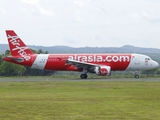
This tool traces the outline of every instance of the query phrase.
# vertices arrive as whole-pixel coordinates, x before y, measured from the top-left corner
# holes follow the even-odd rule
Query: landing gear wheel
[[[86,79],[87,78],[87,74],[81,74],[80,77],[82,79]]]
[[[135,78],[138,79],[139,77],[139,75],[135,75]]]

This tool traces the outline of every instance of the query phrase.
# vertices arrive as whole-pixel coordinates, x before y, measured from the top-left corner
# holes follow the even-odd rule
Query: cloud
[[[155,12],[155,9],[154,11],[152,7],[152,10],[147,13],[148,12],[144,11],[142,13],[142,17],[146,20],[152,24],[156,24],[156,23],[160,22],[160,16],[159,15],[160,13],[158,12],[159,13]],[[158,10],[156,10],[156,11],[157,11]]]
[[[32,5],[38,5],[38,0],[20,0],[21,2],[26,3]]]
[[[74,0],[74,4],[82,7],[91,1],[92,0]]]
[[[55,14],[53,11],[45,9],[38,4],[37,6],[39,10],[42,15],[51,16],[51,17],[56,15]]]
[[[4,31],[4,29],[13,29],[21,36],[22,36],[27,44],[44,45],[64,45],[80,47],[81,46],[122,46],[128,44],[136,46],[146,46],[155,47],[159,48],[160,28],[160,1],[156,0],[119,0],[56,0],[0,0],[0,16],[1,20],[0,25],[1,26],[0,31]],[[1,43],[7,42],[3,32],[0,32]],[[153,39],[155,42],[154,44]]]
[[[52,11],[44,8],[40,5],[38,0],[20,0],[21,2],[29,5],[34,6],[30,8],[30,11],[34,13],[36,12],[34,11],[37,11],[38,9],[38,11],[41,15],[50,16],[50,17],[55,16],[55,13]]]
[[[0,11],[2,14],[6,14],[6,10],[2,8],[1,7]]]

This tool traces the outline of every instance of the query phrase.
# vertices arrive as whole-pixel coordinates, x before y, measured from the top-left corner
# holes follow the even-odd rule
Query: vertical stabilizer
[[[7,37],[10,50],[12,56],[17,56],[22,57],[26,60],[29,60],[30,59],[30,55],[34,54],[24,43],[17,35],[13,30],[6,30],[6,33]]]

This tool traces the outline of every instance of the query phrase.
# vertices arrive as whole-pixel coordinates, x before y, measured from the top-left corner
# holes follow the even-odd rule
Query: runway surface
[[[160,78],[141,78],[137,79],[133,78],[97,78],[99,79],[93,78],[84,79],[76,78],[77,79],[73,78],[60,78],[44,77],[16,77],[18,78],[10,77],[3,77],[5,78],[0,78],[0,82],[43,82],[47,81],[54,82],[82,82],[80,81],[85,82],[85,81],[87,82],[91,82],[102,81],[106,82],[108,81],[112,82],[110,81],[117,82],[115,81],[119,82],[123,81],[126,82],[130,82],[128,81],[133,82],[160,82]]]

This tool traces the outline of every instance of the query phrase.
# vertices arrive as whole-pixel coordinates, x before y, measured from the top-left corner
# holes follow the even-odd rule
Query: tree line
[[[29,67],[23,66],[17,64],[9,63],[10,62],[3,61],[3,57],[11,55],[10,54],[10,50],[6,50],[5,53],[0,55],[0,76],[23,76],[21,75],[26,76],[44,76],[51,75],[55,72],[53,71],[45,70],[33,69]],[[41,49],[36,50],[38,51],[31,49],[34,53],[39,54],[48,54],[48,51],[44,51]]]

